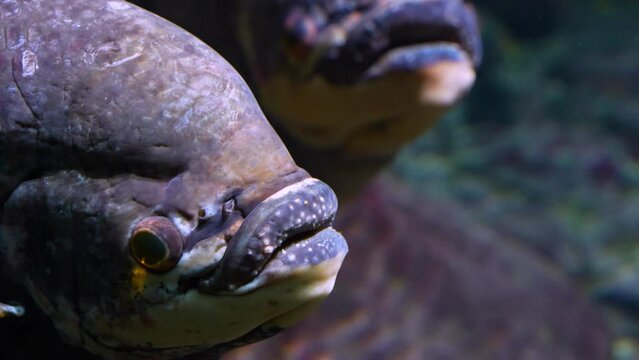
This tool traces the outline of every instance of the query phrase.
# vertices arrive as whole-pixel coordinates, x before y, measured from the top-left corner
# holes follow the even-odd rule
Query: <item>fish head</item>
[[[456,103],[471,87],[475,79],[475,68],[479,65],[482,50],[476,16],[472,7],[459,0],[283,0],[279,1],[245,1],[240,23],[240,37],[263,107],[280,121],[288,132],[303,143],[321,149],[340,148],[343,153],[361,156],[392,154],[401,146],[431,126],[447,108]]]
[[[65,340],[108,358],[172,358],[198,353],[218,353],[248,342],[260,340],[294,324],[305,316],[330,293],[347,250],[343,237],[330,227],[338,203],[329,187],[318,180],[308,177],[290,184],[250,206],[245,202],[249,197],[235,191],[207,199],[206,213],[193,214],[174,212],[167,209],[164,200],[174,184],[129,176],[106,179],[92,179],[74,170],[22,183],[12,195],[5,207],[2,236],[11,240],[7,255],[11,273],[19,274],[38,305],[49,315]]]
[[[37,58],[37,65],[24,72],[25,61],[15,63],[14,78],[22,92],[20,98],[9,92],[0,94],[6,128],[2,128],[2,156],[29,169],[29,176],[6,182],[14,184],[4,202],[1,227],[2,259],[6,272],[24,285],[67,342],[111,359],[165,359],[202,354],[210,357],[245,343],[263,339],[298,321],[329,294],[348,248],[342,236],[331,227],[338,201],[330,188],[297,166],[259,108],[249,88],[231,66],[213,50],[173,24],[125,2],[84,0],[26,3],[12,29],[28,23],[30,34],[46,34],[44,42],[17,48],[15,58]],[[30,121],[37,130],[23,125]]]

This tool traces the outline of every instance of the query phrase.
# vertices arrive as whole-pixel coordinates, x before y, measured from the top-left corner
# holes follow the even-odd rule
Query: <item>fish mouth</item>
[[[339,27],[340,36],[332,35],[329,45],[317,61],[316,72],[323,75],[329,82],[340,84],[352,83],[374,79],[391,72],[405,72],[414,71],[442,61],[467,61],[473,66],[479,65],[482,53],[477,20],[474,10],[461,1],[438,0],[428,1],[405,1],[386,2],[373,7],[361,15],[360,19],[345,27]]]
[[[342,236],[331,228],[338,206],[336,195],[328,185],[314,178],[309,178],[283,188],[260,203],[250,212],[229,242],[222,258],[212,274],[198,281],[197,287],[200,292],[208,294],[233,292],[253,281],[268,267],[273,268],[276,261],[279,268],[293,269],[305,266],[313,266],[333,258],[346,251],[346,244]]]

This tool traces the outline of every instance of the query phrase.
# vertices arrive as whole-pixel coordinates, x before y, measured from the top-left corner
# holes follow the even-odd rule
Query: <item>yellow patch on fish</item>
[[[149,273],[141,266],[136,265],[131,272],[131,288],[133,293],[139,293],[143,291],[145,287],[147,278]]]

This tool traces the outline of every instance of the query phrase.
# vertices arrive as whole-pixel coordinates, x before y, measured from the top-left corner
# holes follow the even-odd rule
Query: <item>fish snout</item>
[[[199,292],[212,293],[233,291],[247,284],[257,277],[273,258],[280,257],[279,265],[292,269],[305,266],[312,266],[331,259],[345,252],[346,245],[343,238],[335,230],[327,231],[334,220],[338,205],[336,195],[328,185],[314,178],[307,178],[284,188],[265,199],[249,213],[237,231],[229,241],[223,257],[213,274],[208,278],[201,280],[198,285]]]

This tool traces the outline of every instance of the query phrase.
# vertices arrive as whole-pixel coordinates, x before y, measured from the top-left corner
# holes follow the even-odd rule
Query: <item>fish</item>
[[[215,358],[232,348],[269,337],[301,320],[329,295],[349,248],[343,236],[331,226],[339,204],[332,189],[297,165],[259,107],[250,89],[229,63],[207,45],[175,25],[128,2],[117,0],[6,0],[0,8],[0,175],[1,224],[0,229],[0,301],[4,301],[2,313],[20,315],[0,319],[0,354],[2,358],[77,358],[134,359]]]
[[[389,163],[400,149],[428,130],[472,88],[483,55],[478,21],[474,8],[461,0],[313,0],[259,1],[247,0],[239,3],[238,37],[247,69],[261,104],[276,123],[276,127],[300,164],[310,164],[307,169],[315,174],[327,174],[324,178],[343,199],[351,198]]]
[[[144,1],[138,0],[139,4],[189,29],[222,53],[246,78],[272,123],[297,161],[311,173],[318,174],[331,186],[341,199],[352,198],[375,176],[389,164],[400,149],[427,131],[472,89],[483,54],[478,18],[473,7],[462,0],[220,0],[188,5],[177,5],[169,0]]]
[[[446,107],[455,103],[474,84],[475,68],[481,60],[481,46],[476,15],[462,0],[415,1],[411,0],[355,0],[347,1],[325,0],[290,0],[286,1],[243,1],[240,6],[239,35],[260,98],[268,112],[284,123],[289,132],[311,146],[325,148],[342,147],[345,154],[382,154],[395,151],[410,138],[427,129],[433,116],[424,116],[423,111],[432,112],[434,107]]]

